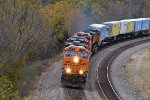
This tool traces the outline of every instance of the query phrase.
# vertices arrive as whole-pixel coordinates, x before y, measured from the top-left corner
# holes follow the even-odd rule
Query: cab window
[[[77,53],[74,51],[67,50],[66,52],[65,50],[65,55],[66,57],[71,56],[73,56]]]
[[[83,58],[88,59],[88,53],[86,52],[78,52],[78,55]]]

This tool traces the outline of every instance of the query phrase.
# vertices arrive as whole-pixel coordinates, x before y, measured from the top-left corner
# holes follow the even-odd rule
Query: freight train
[[[139,18],[137,19],[128,19],[117,21],[104,22],[101,24],[93,24],[89,26],[87,31],[79,32],[76,33],[65,42],[65,47],[63,52],[64,56],[63,55],[62,70],[61,83],[64,85],[68,86],[79,87],[83,87],[85,86],[88,74],[89,66],[89,60],[92,54],[92,53],[96,53],[101,46],[106,42],[112,42],[118,40],[124,39],[125,38],[137,36],[146,34],[145,35],[150,33],[150,18]]]

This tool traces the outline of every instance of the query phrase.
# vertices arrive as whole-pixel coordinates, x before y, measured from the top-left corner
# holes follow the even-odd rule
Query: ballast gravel
[[[126,67],[125,69],[127,63],[130,59],[132,54],[133,54],[139,50],[145,48],[149,48],[150,46],[150,42],[146,43],[144,43],[140,45],[134,47],[127,50],[126,50],[119,55],[119,56],[115,58],[113,63],[111,67],[111,74],[112,82],[119,95],[124,100],[144,100],[144,99],[139,90],[134,86],[133,86],[132,82],[134,81],[129,77]]]

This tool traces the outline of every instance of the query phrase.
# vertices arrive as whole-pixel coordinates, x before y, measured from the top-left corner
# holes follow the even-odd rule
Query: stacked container
[[[110,37],[117,36],[120,32],[120,21],[112,21],[110,22],[103,22],[104,25],[106,25],[107,32],[106,33],[106,37]]]
[[[135,31],[134,30],[135,22],[131,20],[132,21],[128,20],[128,22],[127,33],[131,33]]]
[[[127,32],[128,26],[128,22],[130,21],[126,20],[121,20],[120,23],[120,34],[126,34]]]
[[[148,18],[140,18],[141,21],[142,19],[142,30],[148,30],[149,29],[149,25],[150,21]]]
[[[100,41],[104,40],[105,38],[105,36],[106,26],[102,24],[93,24],[89,26],[89,30],[98,30],[100,35]]]

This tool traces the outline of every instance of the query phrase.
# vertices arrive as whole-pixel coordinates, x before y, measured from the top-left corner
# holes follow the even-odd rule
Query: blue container
[[[106,33],[106,29],[105,25],[104,25],[100,27],[100,36],[101,40],[104,40],[106,36],[104,35],[106,35],[105,31]]]
[[[149,20],[149,30],[150,28],[150,18],[145,18]]]
[[[149,22],[149,30],[150,28],[150,18],[148,18]]]
[[[134,19],[135,23],[134,31],[137,32],[142,30],[142,19]]]
[[[149,28],[149,24],[150,20],[146,18],[142,18],[142,30],[148,30]]]
[[[106,26],[102,24],[92,24],[89,26],[89,30],[94,31],[98,31],[100,35],[100,41],[104,40],[106,36],[106,31],[105,33],[106,29]]]

